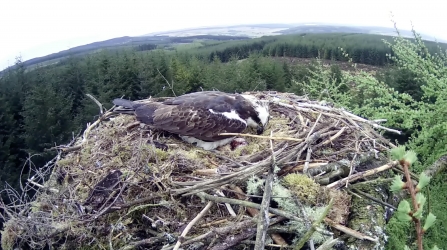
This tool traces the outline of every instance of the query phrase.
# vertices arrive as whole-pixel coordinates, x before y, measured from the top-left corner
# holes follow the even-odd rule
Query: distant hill
[[[250,39],[250,37],[244,36],[198,35],[183,37],[174,37],[159,35],[155,36],[143,36],[131,37],[127,36],[109,39],[75,47],[47,55],[42,57],[37,57],[23,62],[26,68],[38,64],[46,65],[57,62],[57,60],[68,56],[81,55],[98,51],[104,49],[111,49],[134,48],[138,49],[139,45],[143,48],[148,47],[155,48],[158,46],[165,46],[170,44],[185,43],[191,43],[197,40],[213,40],[217,41],[238,40]],[[15,69],[14,65],[0,72],[0,77],[7,69]],[[155,45],[153,46],[146,46],[148,45]]]
[[[75,47],[45,56],[31,59],[24,62],[24,66],[28,67],[39,64],[43,66],[54,63],[67,56],[80,55],[97,51],[103,49],[138,48],[138,46],[144,50],[160,47],[162,48],[173,44],[184,43],[191,43],[197,40],[213,40],[217,41],[234,40],[241,40],[265,36],[273,36],[289,34],[296,34],[305,33],[309,34],[316,33],[351,33],[374,34],[392,36],[396,35],[395,30],[391,28],[371,26],[351,26],[324,24],[316,24],[303,23],[299,24],[265,24],[243,25],[212,27],[203,27],[152,33],[134,37],[125,36],[97,42]],[[400,30],[401,35],[405,37],[412,37],[411,31],[405,30]],[[421,34],[424,40],[435,41],[433,37],[425,34]],[[447,40],[438,40],[438,42],[447,43]],[[4,71],[0,71],[1,76]],[[9,67],[14,68],[15,66]]]
[[[228,35],[226,36],[241,35],[251,37],[260,37],[270,35],[297,34],[302,33],[351,33],[374,34],[381,35],[396,36],[396,31],[392,28],[376,26],[358,26],[338,25],[322,23],[300,23],[296,24],[265,24],[245,25],[225,26],[205,27],[186,29],[175,30],[145,34],[151,36],[174,36],[179,37],[197,35]],[[400,34],[405,37],[413,37],[412,32],[408,30],[399,30]],[[426,34],[421,34],[424,40],[435,41],[433,36]],[[447,40],[442,40],[438,39],[438,42],[447,43]]]

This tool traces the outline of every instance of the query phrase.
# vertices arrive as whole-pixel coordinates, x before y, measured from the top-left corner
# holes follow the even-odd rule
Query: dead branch
[[[186,235],[192,227],[195,224],[206,214],[213,204],[212,200],[211,202],[210,200],[208,203],[202,211],[192,220],[190,222],[183,231],[178,240],[175,246],[174,245],[174,250],[178,250],[181,244],[182,244],[182,240]]]
[[[333,200],[332,198],[322,214],[317,220],[313,222],[311,227],[301,238],[295,246],[294,250],[299,250],[304,246],[305,242],[307,242],[315,231],[316,231],[316,229],[319,225],[325,218],[329,212],[333,205]]]
[[[261,205],[259,204],[247,201],[240,200],[228,198],[219,197],[213,196],[202,192],[196,194],[198,197],[206,199],[212,201],[222,203],[227,203],[235,205],[240,205],[246,207],[250,207],[258,209],[260,209]],[[277,209],[271,208],[267,209],[272,213],[289,219],[298,221],[302,221],[302,219],[294,215],[284,211]]]
[[[336,223],[328,218],[324,218],[324,221],[330,226],[334,228],[351,236],[361,240],[368,240],[373,242],[377,242],[378,240],[378,239],[367,236],[361,233],[342,225]]]
[[[86,96],[88,97],[95,102],[98,106],[100,110],[100,114],[103,114],[104,113],[104,109],[102,104],[92,95],[87,93]]]
[[[258,218],[256,238],[255,249],[264,249],[269,221],[268,209],[270,206],[270,201],[272,192],[274,176],[274,170],[276,167],[276,162],[273,149],[272,141],[270,139],[270,146],[272,157],[272,163],[270,168],[269,168],[267,177],[265,181],[264,191],[259,214]],[[272,132],[271,135],[272,137]]]
[[[327,185],[328,188],[339,188],[344,185],[348,182],[350,181],[354,181],[368,176],[373,175],[378,173],[389,169],[396,165],[399,162],[395,161],[394,161],[374,169],[372,169],[354,174],[348,177],[344,178],[340,180]]]
[[[218,135],[227,136],[242,136],[249,137],[266,139],[273,140],[280,140],[293,141],[300,142],[304,141],[304,139],[300,139],[289,137],[280,137],[264,136],[251,134],[235,133],[221,133]]]
[[[287,246],[288,245],[287,243],[282,236],[276,233],[271,233],[271,237],[275,243],[283,246]],[[242,189],[235,185],[230,185],[230,188],[234,191],[237,198],[241,200],[245,199],[246,194],[244,194]],[[256,209],[251,207],[246,207],[246,209],[249,215],[253,217],[257,216],[259,214],[259,210]]]
[[[167,80],[163,74],[162,75],[158,68],[157,67],[157,71],[162,77],[168,85],[168,86],[171,90],[174,96],[178,96],[175,94],[174,88],[174,84],[172,82],[172,85],[170,84],[168,80]]]

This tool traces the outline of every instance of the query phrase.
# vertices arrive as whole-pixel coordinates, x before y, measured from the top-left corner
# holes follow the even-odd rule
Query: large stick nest
[[[236,249],[253,248],[256,238],[256,226],[260,221],[259,213],[269,171],[274,166],[270,201],[267,205],[269,216],[265,247],[273,249],[279,245],[293,246],[307,233],[332,199],[333,205],[310,239],[316,246],[346,234],[353,239],[378,240],[379,236],[369,232],[353,232],[346,228],[351,210],[351,197],[343,190],[350,182],[368,179],[368,171],[387,162],[386,153],[392,145],[377,132],[386,128],[328,104],[312,101],[292,94],[272,92],[250,93],[270,101],[271,120],[262,138],[241,135],[249,144],[234,150],[228,145],[213,151],[206,151],[182,141],[174,135],[152,130],[137,122],[134,116],[108,111],[96,122],[88,127],[84,134],[68,146],[57,147],[58,157],[44,167],[32,173],[24,189],[38,187],[33,197],[10,192],[11,205],[3,204],[6,223],[2,233],[2,249],[29,246],[36,249],[50,246],[62,249],[80,248],[87,249],[172,249],[178,241],[183,249]],[[187,226],[205,207],[209,208],[194,225]],[[337,242],[339,249],[345,243]]]

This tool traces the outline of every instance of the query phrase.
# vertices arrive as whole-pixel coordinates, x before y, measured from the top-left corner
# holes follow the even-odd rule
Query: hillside
[[[57,63],[59,60],[68,56],[74,56],[97,52],[104,49],[114,50],[127,48],[131,49],[138,48],[138,46],[154,46],[150,48],[171,48],[177,44],[190,43],[197,41],[217,41],[240,40],[270,36],[275,36],[295,34],[325,34],[336,33],[359,34],[366,34],[386,36],[396,36],[394,29],[381,27],[357,26],[348,26],[321,24],[255,24],[253,25],[243,25],[219,27],[207,27],[177,30],[171,31],[151,33],[140,36],[132,37],[127,36],[109,39],[75,47],[45,56],[31,59],[23,62],[26,67],[36,66],[38,64],[41,66]],[[402,37],[412,37],[411,31],[401,30]],[[434,41],[434,37],[422,34],[422,37],[428,41]],[[0,70],[0,76],[5,72]],[[16,66],[11,66],[10,69],[14,68]],[[438,41],[442,43],[447,41]]]

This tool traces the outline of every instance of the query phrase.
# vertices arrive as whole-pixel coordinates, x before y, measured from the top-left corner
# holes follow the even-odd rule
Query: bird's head
[[[263,133],[265,128],[268,124],[270,116],[269,111],[269,101],[265,100],[261,100],[251,95],[242,95],[245,99],[249,101],[254,110],[248,118],[247,121],[247,125],[256,129],[258,135]]]

